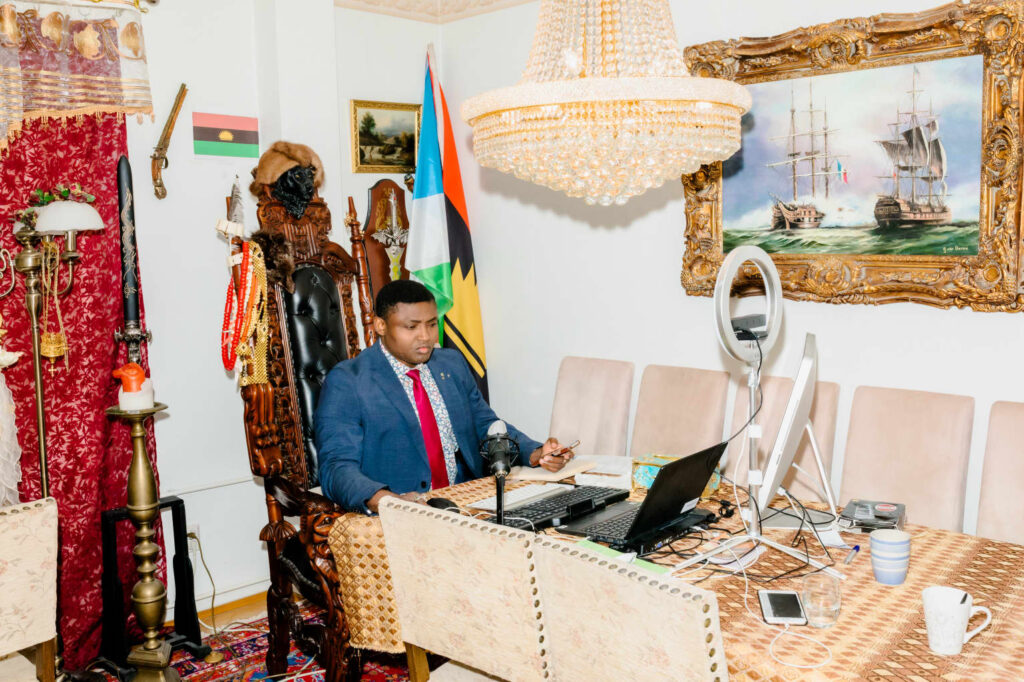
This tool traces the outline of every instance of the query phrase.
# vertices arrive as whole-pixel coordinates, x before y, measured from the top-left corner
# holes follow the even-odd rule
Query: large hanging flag
[[[435,296],[442,321],[442,346],[459,350],[464,356],[485,399],[488,395],[485,351],[473,251],[459,164],[447,103],[434,71],[432,49],[428,49],[410,232],[406,255],[406,266],[413,278],[423,283]]]

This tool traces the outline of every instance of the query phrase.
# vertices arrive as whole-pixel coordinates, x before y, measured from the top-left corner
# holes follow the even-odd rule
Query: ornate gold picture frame
[[[352,170],[357,173],[415,173],[418,151],[421,105],[377,101],[351,100]]]
[[[1021,77],[1024,58],[1024,5],[1014,0],[976,1],[965,3],[956,2],[915,14],[888,14],[844,20],[796,30],[771,38],[742,38],[688,47],[684,54],[693,75],[718,77],[751,84],[976,55],[982,55],[980,204],[977,255],[875,255],[774,253],[786,297],[836,303],[884,303],[910,301],[944,308],[956,306],[985,311],[1018,311],[1024,309],[1024,272],[1021,243]],[[710,296],[723,258],[722,163],[715,163],[683,178],[686,201],[685,251],[681,281],[688,294]],[[743,292],[759,289],[755,271],[750,270],[738,286]]]

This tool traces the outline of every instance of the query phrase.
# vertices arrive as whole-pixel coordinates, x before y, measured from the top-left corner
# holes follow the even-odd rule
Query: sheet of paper
[[[582,461],[587,461],[596,465],[585,473],[577,475],[576,482],[581,485],[626,489],[630,489],[631,467],[632,460],[628,457],[613,455],[589,455],[576,458]]]

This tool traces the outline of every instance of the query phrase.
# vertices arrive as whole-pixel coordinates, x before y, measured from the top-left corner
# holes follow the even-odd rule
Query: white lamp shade
[[[102,230],[105,226],[99,213],[94,207],[87,203],[72,201],[55,201],[36,210],[38,216],[35,230],[38,234],[53,235],[92,230]]]

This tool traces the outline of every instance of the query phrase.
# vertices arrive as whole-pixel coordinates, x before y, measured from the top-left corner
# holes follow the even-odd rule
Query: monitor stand
[[[711,557],[728,551],[739,561],[736,549],[742,545],[752,542],[788,555],[799,561],[844,581],[846,577],[840,572],[796,549],[763,536],[758,508],[758,491],[762,483],[763,473],[759,468],[758,445],[761,430],[760,425],[755,423],[759,368],[751,362],[748,366],[748,401],[750,416],[747,429],[749,465],[748,472],[748,512],[746,520],[747,532],[732,536],[726,541],[679,564],[675,568],[680,569],[706,562]],[[815,443],[814,448],[817,457],[820,475],[825,481],[824,468]]]
[[[829,510],[825,511],[810,509],[803,510],[794,505],[789,495],[785,494],[790,503],[792,510],[799,518],[790,514],[776,513],[770,513],[762,515],[762,527],[769,528],[795,529],[810,524],[814,525],[816,529],[827,530],[832,527],[838,528],[838,516],[834,495],[826,473],[819,447],[814,434],[811,422],[807,422],[805,429],[815,459],[818,476]],[[808,515],[803,517],[803,511]]]

